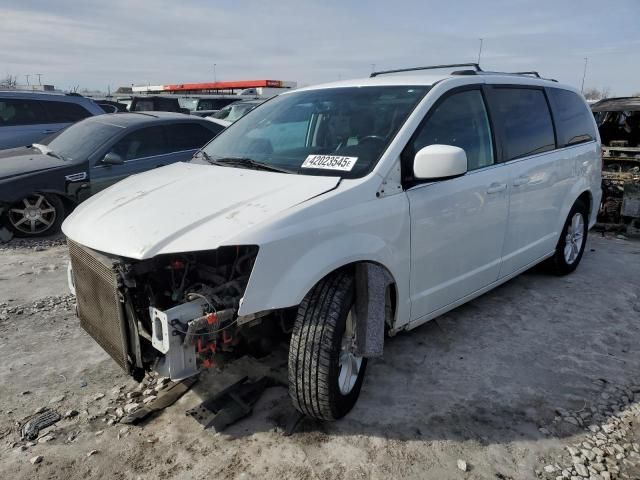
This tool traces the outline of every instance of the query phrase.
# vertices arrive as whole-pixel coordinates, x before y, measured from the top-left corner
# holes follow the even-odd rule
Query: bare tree
[[[584,93],[584,97],[588,100],[601,100],[609,97],[611,92],[610,87],[604,87],[600,89],[592,87],[585,90]]]
[[[16,75],[7,74],[4,79],[0,80],[0,87],[5,88],[12,88],[10,89],[16,88],[16,87],[18,83],[18,76]]]

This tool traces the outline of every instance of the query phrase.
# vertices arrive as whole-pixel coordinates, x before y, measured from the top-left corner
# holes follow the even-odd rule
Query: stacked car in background
[[[602,142],[603,156],[603,185],[603,199],[599,214],[599,221],[609,227],[613,226],[628,233],[640,233],[640,97],[635,97],[605,99],[591,106],[599,129]]]

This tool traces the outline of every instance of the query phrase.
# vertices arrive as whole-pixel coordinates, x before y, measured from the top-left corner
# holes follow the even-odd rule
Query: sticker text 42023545
[[[301,168],[327,169],[332,170],[351,171],[356,162],[358,157],[337,156],[331,155],[309,155],[305,160],[301,166]]]

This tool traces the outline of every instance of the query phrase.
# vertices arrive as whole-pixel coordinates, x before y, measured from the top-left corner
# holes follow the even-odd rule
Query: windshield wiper
[[[37,149],[38,150],[43,154],[65,161],[66,161],[66,158],[52,150],[48,146],[40,144],[32,144],[32,147]]]
[[[210,163],[215,164],[235,166],[246,168],[291,174],[295,173],[290,170],[279,167],[263,162],[244,157],[225,157],[219,158],[210,161]]]

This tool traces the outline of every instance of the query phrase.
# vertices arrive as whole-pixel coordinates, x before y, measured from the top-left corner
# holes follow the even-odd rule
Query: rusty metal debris
[[[602,183],[603,196],[598,215],[598,222],[606,228],[623,230],[632,235],[640,231],[640,98],[632,98],[607,99],[593,105],[592,109],[601,135],[603,160]]]

